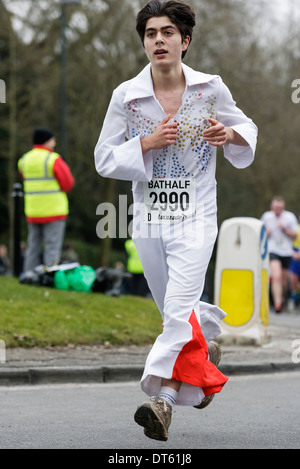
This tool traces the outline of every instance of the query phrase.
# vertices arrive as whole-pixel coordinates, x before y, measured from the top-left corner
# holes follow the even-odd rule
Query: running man
[[[228,379],[217,368],[220,358],[220,347],[212,340],[221,333],[219,323],[226,314],[215,306],[200,302],[206,272],[217,234],[217,217],[215,172],[217,147],[224,145],[224,155],[236,168],[245,168],[253,162],[258,128],[236,105],[229,90],[218,75],[208,75],[194,70],[181,62],[191,44],[195,15],[190,6],[180,1],[150,1],[137,15],[136,27],[149,61],[148,65],[134,78],[123,83],[114,91],[95,151],[95,167],[101,176],[133,181],[134,202],[138,208],[134,217],[133,237],[149,287],[163,319],[163,331],[157,338],[147,358],[140,386],[150,398],[139,406],[134,417],[135,421],[144,428],[145,436],[166,442],[174,404],[204,408],[210,403],[215,393],[219,393]],[[141,206],[145,216],[140,216]]]

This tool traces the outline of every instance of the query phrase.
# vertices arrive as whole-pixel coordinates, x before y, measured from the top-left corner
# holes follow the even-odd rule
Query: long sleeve
[[[69,167],[61,157],[59,157],[55,162],[53,168],[54,174],[59,184],[62,191],[67,192],[71,191],[73,189],[74,185],[74,178]]]
[[[127,121],[127,117],[123,102],[124,96],[119,87],[114,92],[104,120],[102,129],[97,143],[95,149],[95,166],[98,173],[104,177],[133,181],[146,181],[151,180],[153,170],[152,151],[143,156],[141,146],[139,135],[126,141]]]
[[[217,120],[223,123],[226,127],[230,127],[240,135],[247,141],[248,145],[243,146],[232,144],[224,144],[224,157],[229,160],[234,167],[239,168],[244,168],[248,166],[253,162],[256,147],[258,128],[236,105],[229,90],[220,78],[220,88],[219,103],[217,111]]]

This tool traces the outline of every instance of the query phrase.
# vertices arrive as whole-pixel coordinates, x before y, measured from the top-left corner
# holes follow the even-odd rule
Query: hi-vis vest
[[[24,179],[23,183],[25,199],[25,216],[32,218],[38,218],[67,215],[69,211],[68,200],[66,193],[61,190],[58,182],[54,175],[53,168],[56,159],[60,157],[57,153],[43,149],[35,148],[22,156],[18,163],[18,169],[23,175]]]
[[[127,268],[128,272],[132,273],[137,274],[143,273],[143,269],[136,248],[132,239],[130,239],[125,242],[125,248],[127,252],[128,256]]]

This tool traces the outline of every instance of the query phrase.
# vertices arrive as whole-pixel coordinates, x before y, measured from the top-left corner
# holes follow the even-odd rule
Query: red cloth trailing
[[[206,342],[202,334],[201,328],[194,311],[193,311],[188,322],[192,325],[192,339],[183,347],[176,360],[173,370],[172,379],[202,388],[205,396],[220,392],[222,388],[229,379],[219,371],[215,365],[208,360],[208,350]]]

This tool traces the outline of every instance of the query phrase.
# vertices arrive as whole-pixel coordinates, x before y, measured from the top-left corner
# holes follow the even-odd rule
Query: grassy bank
[[[143,345],[152,343],[161,329],[161,319],[156,306],[152,300],[131,296],[124,296],[117,298],[98,293],[86,293],[57,290],[53,288],[25,285],[20,284],[16,278],[0,277],[0,339],[4,340],[7,347],[23,347],[76,344],[87,345],[108,343],[115,344],[134,344]]]

